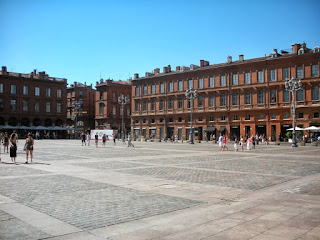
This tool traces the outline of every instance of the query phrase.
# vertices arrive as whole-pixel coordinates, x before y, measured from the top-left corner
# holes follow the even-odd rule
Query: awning
[[[225,130],[225,126],[221,126],[219,130],[219,132],[223,132]]]
[[[214,126],[206,126],[208,127],[204,130],[207,132],[215,132],[216,131],[216,127]]]

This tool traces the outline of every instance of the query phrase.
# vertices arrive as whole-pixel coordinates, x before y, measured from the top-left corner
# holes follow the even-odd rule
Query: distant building
[[[95,128],[95,94],[96,90],[92,88],[92,84],[87,86],[86,83],[82,84],[82,83],[75,82],[67,88],[67,123],[68,127],[75,128],[75,120],[76,120],[75,116],[77,113],[77,132],[89,131]],[[76,112],[72,105],[72,104],[76,102],[80,103],[80,109]]]
[[[95,126],[96,129],[115,129],[121,131],[122,127],[122,117],[121,104],[118,103],[118,97],[123,95],[131,100],[131,81],[121,81],[105,80],[101,79],[100,82],[96,83],[96,91]],[[131,106],[130,102],[124,106],[124,128],[126,131],[130,131],[130,126]]]
[[[151,135],[159,139],[167,138],[177,134],[179,139],[188,140],[190,133],[190,103],[185,95],[186,90],[192,88],[198,90],[198,95],[193,104],[193,124],[195,132],[195,138],[200,140],[209,139],[213,134],[217,137],[221,132],[231,138],[255,134],[268,136],[269,141],[276,141],[281,136],[285,136],[286,130],[292,126],[292,116],[290,115],[291,95],[285,88],[285,80],[293,78],[301,79],[303,88],[296,93],[297,108],[296,110],[297,126],[304,127],[311,125],[320,126],[319,111],[320,113],[319,86],[320,82],[319,73],[320,52],[318,47],[309,50],[304,42],[303,44],[293,44],[291,52],[283,51],[279,54],[276,48],[269,56],[245,60],[242,54],[237,61],[233,61],[231,56],[227,56],[227,62],[210,65],[208,61],[200,60],[200,66],[193,65],[189,67],[179,66],[172,72],[170,66],[164,67],[162,74],[158,67],[151,73],[146,73],[145,77],[140,77],[137,73],[132,81],[132,132],[147,139]]]
[[[0,73],[0,125],[8,125],[16,128],[20,126],[29,127],[41,126],[46,127],[66,127],[66,100],[67,80],[62,78],[57,78],[51,77],[44,72],[36,72],[36,70],[28,74],[8,72],[5,65]]]

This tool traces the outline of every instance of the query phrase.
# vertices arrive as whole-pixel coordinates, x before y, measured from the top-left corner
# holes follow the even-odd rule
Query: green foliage
[[[290,131],[289,130],[286,134],[286,136],[288,139],[292,138],[292,132]]]

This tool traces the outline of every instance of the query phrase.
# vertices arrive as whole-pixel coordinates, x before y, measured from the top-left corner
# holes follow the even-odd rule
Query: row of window
[[[17,86],[15,85],[10,85],[10,93],[13,94],[17,94]],[[23,86],[23,95],[29,95],[29,86]],[[34,92],[35,96],[40,96],[40,87],[35,87]],[[46,88],[46,97],[51,97],[51,88]],[[56,97],[59,98],[63,97],[62,96],[62,91],[61,89],[57,89],[57,93]],[[0,93],[3,93],[4,89],[4,88],[3,84],[0,84]]]
[[[223,122],[226,121],[226,117],[225,115],[221,115],[219,120],[217,118],[217,121]],[[290,116],[289,113],[284,113],[283,115],[283,119],[285,120],[289,120]],[[259,114],[258,116],[258,120],[262,121],[265,120],[265,115],[263,114]],[[313,118],[316,119],[320,118],[319,117],[319,112],[314,112],[313,114]],[[245,116],[245,120],[248,121],[252,120],[251,119],[251,115],[250,114],[246,114]],[[235,121],[239,121],[239,116],[237,115],[233,115],[232,120]],[[304,114],[301,112],[299,113],[298,114],[298,119],[302,119],[304,118]],[[215,121],[215,117],[213,116],[209,116],[209,122],[213,122]],[[272,113],[274,114],[271,114],[271,120],[276,120],[276,114]],[[198,117],[198,122],[203,122],[203,117],[199,116],[201,117]],[[177,118],[177,122],[182,122],[182,117]],[[174,121],[173,118],[168,118],[168,122],[172,122]],[[156,124],[155,119],[151,119],[150,123],[154,124],[155,122]],[[163,123],[163,118],[160,118],[158,122]],[[138,124],[139,122],[139,120],[135,120],[135,123]],[[146,123],[146,119],[143,119],[142,122],[145,123]],[[192,121],[191,120],[190,116],[188,122]]]
[[[10,110],[14,112],[17,111],[17,100],[13,99],[11,99],[10,102]],[[27,101],[22,101],[22,109],[24,112],[28,112],[29,110],[29,102]],[[40,113],[40,103],[39,101],[35,101],[34,106],[34,111]],[[46,104],[46,112],[49,113],[51,112],[51,103],[49,102],[44,103]],[[62,112],[61,108],[62,104],[61,103],[57,103],[57,109],[56,107],[57,113],[61,113]],[[4,102],[3,99],[0,99],[0,110],[2,110],[4,106]]]
[[[312,77],[320,76],[319,75],[319,66],[317,65],[312,65]],[[296,77],[300,79],[303,78],[303,67],[301,66],[296,68]],[[271,70],[270,73],[270,81],[277,81],[277,77],[276,70]],[[264,81],[264,72],[262,71],[258,71],[258,80],[257,78],[258,83],[263,83]],[[289,73],[289,68],[284,68],[283,71],[283,78],[284,80],[288,80],[290,76]],[[251,73],[247,72],[249,73],[245,73],[245,84],[250,84],[251,82]],[[238,85],[238,74],[233,74],[232,77],[232,85]],[[226,86],[226,77],[227,76],[224,75],[220,76],[220,86]],[[198,79],[198,89],[203,89],[204,87],[203,78],[199,78],[201,79]],[[179,80],[181,81],[178,81],[178,87],[177,91],[183,91],[183,80]],[[144,95],[148,95],[148,86],[146,85],[142,87],[142,94]],[[212,88],[214,87],[214,77],[210,77],[209,80],[209,87]],[[173,82],[169,82],[169,92],[174,92],[174,86]],[[164,93],[165,91],[165,85],[164,83],[160,83],[160,93]],[[188,89],[192,89],[194,87],[193,84],[193,80],[191,79],[192,80],[188,80]],[[151,86],[151,94],[155,94],[156,92],[156,85],[154,84],[152,85]],[[140,91],[140,87],[136,87],[135,90],[135,96],[139,96]]]
[[[99,104],[99,115],[102,116],[104,111],[104,107],[106,107],[102,104]],[[115,117],[117,114],[117,108],[114,104],[113,107],[112,113]],[[131,114],[131,110],[129,106],[127,106],[127,116],[130,116]],[[123,113],[123,109],[121,106],[120,108],[120,113],[121,117]]]
[[[312,101],[319,101],[319,86],[312,86]],[[277,90],[273,89],[270,92],[270,104],[277,103]],[[262,90],[258,92],[258,104],[265,104],[265,92]],[[236,107],[239,103],[239,93],[232,93],[232,105]],[[290,93],[288,90],[284,90],[283,95],[283,103],[290,103]],[[250,92],[245,92],[245,105],[250,105],[252,101],[251,99],[252,93]],[[297,90],[297,102],[303,102],[304,100],[303,89]],[[220,95],[220,106],[225,108],[226,104],[226,94],[222,93]],[[203,108],[203,96],[199,95],[198,98],[198,108]],[[209,95],[209,107],[214,107],[214,95]],[[178,109],[183,109],[183,102],[184,98],[178,98]],[[168,99],[168,110],[173,109],[173,99]],[[164,100],[159,100],[159,110],[164,110]],[[142,101],[142,111],[147,111],[147,101]],[[155,111],[155,100],[151,100],[151,111]],[[139,101],[135,101],[135,111],[137,112],[139,109]],[[188,108],[192,107],[191,106],[191,100],[188,100]]]

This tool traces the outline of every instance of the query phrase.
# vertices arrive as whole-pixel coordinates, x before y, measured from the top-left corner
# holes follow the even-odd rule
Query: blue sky
[[[199,64],[200,59],[209,60],[210,64],[225,62],[228,55],[238,60],[238,55],[243,54],[245,59],[263,56],[272,52],[274,48],[280,49],[290,49],[292,43],[306,42],[308,47],[320,46],[320,35],[319,30],[320,16],[319,12],[320,0],[290,1],[182,1],[94,1],[79,1],[9,0],[0,0],[0,22],[1,26],[0,43],[0,66],[7,66],[8,71],[28,73],[34,69],[47,72],[50,76],[67,78],[69,85],[75,81],[94,85],[101,77],[104,79],[125,80],[137,73],[141,76],[157,67],[162,68],[170,64],[172,68],[182,65]]]

